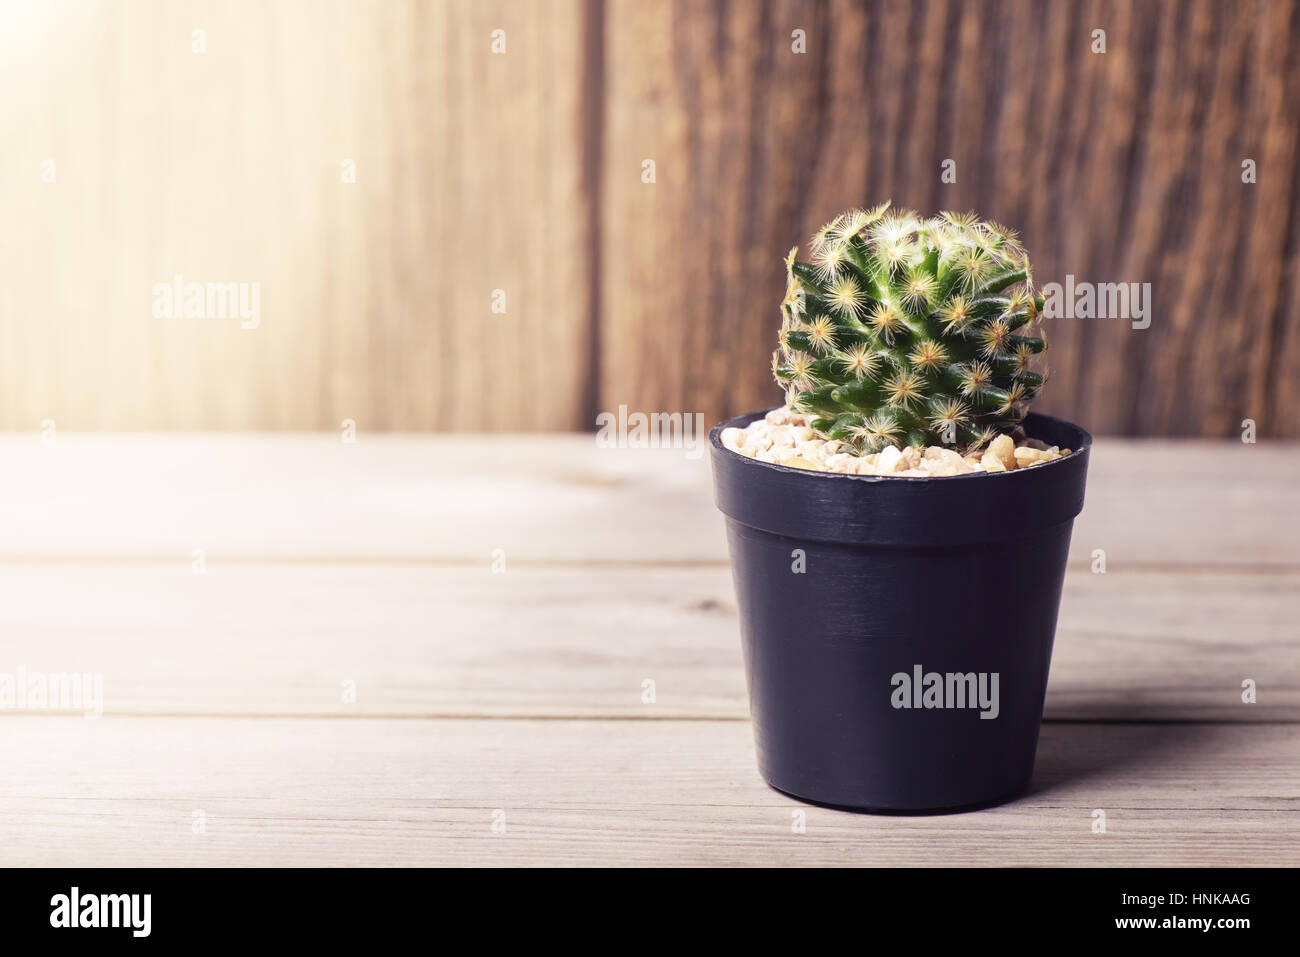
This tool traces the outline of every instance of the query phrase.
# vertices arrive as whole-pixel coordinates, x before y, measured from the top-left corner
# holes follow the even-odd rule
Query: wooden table
[[[1300,539],[1300,447],[1103,440],[1096,445],[1087,506],[1076,526],[1033,791],[1001,808],[947,816],[879,817],[808,807],[766,788],[755,770],[727,558],[705,459],[670,451],[597,449],[591,436],[508,437],[286,435],[61,435],[49,445],[28,434],[0,437],[6,472],[0,563],[0,673],[103,673],[103,717],[35,709],[0,712],[0,864],[90,865],[919,864],[1300,864]],[[1244,680],[1257,683],[1257,703],[1242,703]],[[1105,574],[1093,573],[1095,549],[1105,550]]]

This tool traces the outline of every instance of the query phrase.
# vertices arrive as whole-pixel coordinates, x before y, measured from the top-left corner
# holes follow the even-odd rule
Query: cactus
[[[789,252],[779,349],[773,355],[773,372],[793,409],[813,415],[811,426],[825,437],[841,440],[863,455],[890,446],[960,445],[967,452],[983,447],[999,434],[1024,435],[1020,426],[1029,402],[1043,386],[1044,376],[1030,367],[1047,346],[1044,336],[1032,333],[1043,302],[1035,297],[1029,263],[1014,231],[968,214],[945,213],[925,220],[910,211],[891,212],[887,203],[868,211],[856,209],[841,214],[817,232],[811,242],[811,263],[797,260],[798,246]]]

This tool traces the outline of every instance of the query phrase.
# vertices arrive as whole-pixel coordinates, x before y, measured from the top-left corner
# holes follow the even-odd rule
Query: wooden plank
[[[1040,284],[1074,275],[1079,281],[1151,283],[1151,326],[1137,331],[1126,320],[1064,319],[1050,323],[1054,376],[1040,406],[1101,433],[1230,436],[1252,417],[1265,435],[1300,437],[1300,404],[1293,399],[1296,364],[1296,170],[1300,163],[1300,71],[1274,66],[1295,61],[1298,6],[1287,0],[1226,5],[1209,0],[1173,4],[1008,2],[996,4],[927,0],[906,3],[611,3],[607,26],[609,73],[602,203],[602,402],[647,411],[699,410],[710,418],[773,401],[767,358],[775,343],[784,278],[779,257],[842,209],[885,200],[927,211],[971,208],[1021,230]],[[1093,52],[1093,29],[1106,29],[1106,52]],[[1256,161],[1257,182],[1241,182],[1245,159]],[[944,160],[955,161],[956,182],[939,179]],[[791,48],[795,29],[806,31],[806,54]],[[656,162],[655,183],[641,181],[646,158]]]
[[[210,865],[881,865],[1295,865],[1300,862],[1300,830],[1292,783],[1300,746],[1290,725],[1052,725],[1044,729],[1032,793],[1009,806],[967,814],[908,818],[858,815],[802,805],[764,786],[755,769],[749,727],[736,722],[424,721],[4,718],[0,755],[13,772],[0,778],[0,865],[95,866]],[[1091,833],[1096,809],[1106,811],[1106,834]],[[792,833],[795,812],[805,814],[806,833]],[[505,833],[492,832],[495,812],[504,812]]]
[[[727,557],[721,519],[714,506],[707,458],[682,449],[602,449],[588,436],[394,436],[363,433],[350,445],[330,435],[82,435],[58,432],[55,443],[43,444],[37,433],[0,435],[0,459],[7,463],[0,558],[152,559],[189,564],[193,550],[204,550],[210,564],[239,559],[457,561],[485,567],[500,548],[509,562],[725,563]],[[1300,446],[1287,444],[1189,443],[1106,439],[1094,448],[1085,510],[1075,526],[1072,558],[1085,565],[1100,547],[1111,570],[1145,565],[1300,566],[1300,501],[1294,493]]]
[[[64,429],[336,429],[349,418],[361,429],[568,429],[590,426],[592,188],[583,165],[585,122],[600,91],[585,84],[583,1],[444,0],[233,2],[200,7],[152,0],[121,4],[101,1],[6,9],[0,28],[0,136],[6,144],[0,198],[8,228],[0,232],[0,257],[8,266],[0,303],[0,429],[36,429],[47,419]],[[241,331],[238,320],[154,318],[152,288],[180,273],[189,281],[261,283],[261,323]],[[205,30],[206,53],[193,53],[193,30]],[[505,54],[491,52],[495,29],[505,30]],[[490,309],[497,289],[506,292],[504,315]],[[44,161],[55,162],[55,182],[41,182]],[[355,182],[345,181],[344,161],[355,162]]]
[[[648,718],[708,717],[744,720],[748,714],[732,585],[726,568],[510,568],[496,575],[487,567],[226,565],[214,564],[205,574],[146,565],[11,564],[0,567],[0,632],[6,636],[0,672],[102,673],[107,714],[245,714],[359,716],[517,716]],[[1115,570],[1098,576],[1079,568],[1067,577],[1046,708],[1048,721],[1300,721],[1299,571],[1260,573]],[[1240,701],[1245,678],[1257,683],[1257,704]],[[654,681],[654,703],[643,702],[643,681]]]
[[[565,560],[720,561],[723,557],[721,522],[712,506],[707,459],[687,460],[680,451],[598,449],[592,436],[393,436],[361,433],[351,446],[330,435],[64,435],[44,445],[36,434],[0,437],[0,454],[8,464],[0,556],[15,557],[167,558],[189,564],[192,550],[203,549],[211,562],[241,558],[450,560],[487,564],[496,549],[505,549],[509,561]]]
[[[1101,431],[1229,435],[1251,416],[1265,435],[1300,436],[1296,340],[1298,71],[1274,68],[1294,59],[1295,2],[1166,5],[919,2],[911,4],[611,4],[606,31],[593,3],[496,0],[232,3],[196,12],[160,0],[125,5],[53,3],[5,13],[0,45],[5,152],[0,201],[15,227],[0,238],[11,279],[0,293],[0,427],[33,428],[49,418],[65,428],[335,428],[347,417],[364,429],[552,429],[590,426],[594,369],[600,359],[600,406],[723,413],[774,397],[766,372],[785,249],[838,209],[884,195],[923,208],[972,206],[1022,227],[1043,281],[1069,273],[1090,281],[1151,281],[1157,313],[1142,333],[1117,322],[1062,322],[1053,330],[1057,375],[1042,404]],[[194,280],[263,282],[265,322],[253,333],[220,321],[153,319],[151,287],[179,272]],[[1095,23],[1109,29],[1106,54],[1089,52]],[[507,54],[491,54],[489,32],[506,29]],[[1258,183],[1240,183],[1242,159],[1258,163]],[[957,183],[940,183],[939,163],[957,161]],[[506,315],[488,311],[494,289],[507,291]],[[807,54],[790,50],[794,28],[807,31]],[[342,182],[342,160],[356,160],[357,183]],[[656,183],[641,182],[643,160],[657,161]],[[194,54],[192,30],[206,30],[207,53]],[[55,182],[40,180],[45,161],[56,163]]]

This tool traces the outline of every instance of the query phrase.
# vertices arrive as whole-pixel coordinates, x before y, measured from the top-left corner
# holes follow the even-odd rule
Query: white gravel
[[[720,433],[723,444],[736,453],[762,461],[817,471],[886,476],[946,476],[985,472],[1009,471],[1049,462],[1071,453],[1071,449],[1060,449],[1031,438],[1017,445],[1009,436],[1001,435],[982,451],[964,456],[950,448],[933,446],[924,449],[887,447],[878,454],[856,455],[851,447],[835,440],[823,440],[808,424],[809,417],[786,408],[778,408],[743,429],[729,428]]]

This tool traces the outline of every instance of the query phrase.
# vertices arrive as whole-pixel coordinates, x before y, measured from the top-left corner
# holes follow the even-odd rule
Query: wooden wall
[[[512,3],[285,0],[196,3],[147,0],[46,5],[6,6],[1,24],[0,73],[0,210],[0,259],[6,280],[0,303],[0,426],[35,429],[47,417],[68,428],[206,428],[331,429],[349,417],[362,429],[576,428],[586,420],[593,357],[589,297],[593,191],[583,164],[586,115],[582,6],[575,0]],[[194,281],[260,281],[262,320],[257,330],[241,330],[237,322],[154,319],[151,289],[179,273]],[[506,29],[506,54],[491,53],[490,33]],[[56,159],[57,182],[41,183],[42,161]],[[506,314],[490,311],[495,289],[506,291]],[[193,53],[193,29],[205,30],[206,53]],[[344,182],[344,160],[355,162],[355,183]]]
[[[1152,326],[1136,331],[1120,320],[1056,320],[1051,329],[1053,379],[1038,406],[1106,434],[1231,435],[1250,416],[1264,436],[1300,437],[1300,3],[1293,0],[1150,2],[787,2],[783,0],[240,0],[234,3],[125,0],[0,7],[0,428],[204,428],[331,429],[349,417],[362,429],[590,429],[598,410],[702,411],[709,419],[770,403],[779,395],[767,377],[787,248],[843,207],[887,199],[920,209],[969,208],[1021,228],[1039,279],[1151,282]],[[261,282],[262,324],[154,318],[151,287],[179,272],[192,280]],[[1093,29],[1106,30],[1106,53],[1091,53]],[[1256,161],[1257,183],[1242,183],[1242,160]],[[954,160],[957,183],[940,182],[943,160]],[[792,52],[792,30],[806,31],[806,53]],[[505,30],[506,53],[492,53],[494,29]],[[356,183],[343,182],[342,161],[355,160]],[[505,290],[505,314],[492,312],[494,290]],[[205,30],[206,53],[194,53],[194,29]],[[56,181],[42,182],[43,162],[54,160]],[[655,183],[643,183],[644,160],[654,160]]]

